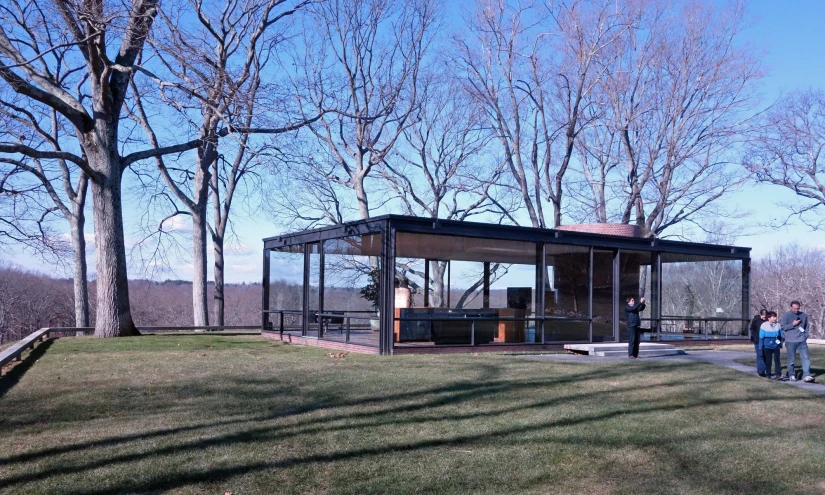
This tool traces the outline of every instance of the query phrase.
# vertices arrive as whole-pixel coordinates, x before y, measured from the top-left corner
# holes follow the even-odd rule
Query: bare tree
[[[740,3],[719,11],[714,5],[698,3],[669,5],[651,2],[639,4],[643,10],[631,12],[630,28],[617,46],[618,54],[603,83],[604,99],[610,102],[610,122],[621,143],[621,155],[627,166],[613,187],[622,189],[623,202],[617,206],[622,223],[630,223],[633,216],[645,235],[654,236],[681,222],[689,222],[704,215],[723,215],[717,201],[743,182],[743,177],[732,164],[735,145],[742,139],[755,104],[756,86],[762,74],[756,57],[740,41],[745,11]]]
[[[624,31],[622,12],[615,2],[554,2],[539,6],[529,4],[512,7],[504,2],[481,1],[477,4],[475,18],[469,23],[470,37],[457,37],[455,63],[465,80],[465,87],[485,113],[513,178],[515,191],[520,196],[534,227],[546,227],[545,201],[552,206],[552,226],[561,225],[564,202],[564,182],[574,154],[576,138],[589,124],[588,115],[589,96],[608,65],[600,61],[609,45]]]
[[[212,175],[222,170],[217,163],[219,155],[219,138],[228,136],[245,145],[248,133],[281,133],[298,128],[302,123],[270,128],[252,126],[262,119],[253,119],[255,101],[260,99],[261,73],[271,54],[285,38],[284,29],[289,26],[289,18],[306,5],[309,1],[270,0],[263,2],[248,0],[226,0],[211,2],[189,1],[175,11],[161,12],[155,35],[149,40],[154,56],[141,66],[141,70],[155,82],[159,91],[158,103],[169,105],[177,112],[176,120],[197,133],[199,143],[191,167],[176,163],[167,165],[161,156],[155,158],[157,169],[171,195],[163,194],[174,205],[167,218],[182,214],[192,217],[193,308],[195,325],[208,325],[207,282],[207,240],[210,233],[219,257],[216,261],[217,277],[223,278],[223,237],[226,230],[226,220],[216,216],[216,225],[209,227],[207,223],[209,194],[217,194],[215,187],[220,179]],[[162,147],[143,101],[148,100],[148,90],[135,88],[136,103],[133,116],[144,129],[156,149]],[[227,214],[231,201],[222,203]],[[268,108],[269,112],[277,113],[278,108]],[[233,182],[239,178],[234,176],[228,179]],[[238,173],[237,167],[227,171]]]
[[[822,214],[825,210],[825,91],[817,88],[792,93],[784,97],[762,116],[759,128],[754,133],[747,146],[748,150],[744,163],[747,169],[757,181],[780,186],[795,193],[797,199],[785,205],[792,215],[814,229],[822,229],[825,224],[825,218]]]
[[[488,213],[509,218],[511,205],[502,202],[508,199],[497,197],[497,187],[504,172],[504,166],[490,167],[487,163],[490,157],[483,155],[491,137],[483,128],[482,117],[465,94],[453,91],[454,81],[442,78],[425,82],[422,86],[422,101],[417,120],[402,132],[402,145],[380,166],[381,176],[400,203],[404,212],[410,215],[461,220]]]
[[[86,327],[90,324],[88,295],[85,226],[85,210],[88,176],[78,167],[66,159],[43,159],[24,156],[17,158],[0,155],[0,195],[10,200],[13,204],[11,215],[1,221],[15,230],[9,236],[54,261],[56,255],[62,255],[63,244],[46,224],[55,213],[61,215],[69,225],[73,266],[75,321],[75,326]],[[33,149],[44,149],[59,153],[62,149],[61,141],[71,146],[62,135],[66,132],[72,141],[76,138],[71,134],[71,127],[54,109],[40,105],[24,108],[14,100],[23,98],[10,94],[0,99],[0,119],[6,130],[6,143],[13,143]],[[69,76],[70,72],[58,56],[55,66],[55,77],[59,81]],[[19,223],[28,213],[37,217]]]
[[[811,336],[825,337],[825,251],[817,249],[807,248],[795,244],[779,246],[766,256],[753,262],[751,284],[751,305],[754,311],[765,309],[779,312],[786,311],[792,299],[799,300],[803,305],[803,309],[809,316]]]
[[[61,159],[74,163],[89,177],[93,196],[98,281],[96,335],[102,337],[137,334],[130,314],[121,202],[121,179],[123,170],[133,159],[121,155],[118,132],[122,105],[125,101],[135,62],[151,29],[157,6],[157,0],[136,0],[126,7],[103,2],[79,4],[58,0],[53,3],[41,1],[10,1],[0,8],[0,76],[13,91],[27,98],[26,104],[48,106],[72,124],[77,141],[77,152],[67,151],[41,150],[17,143],[0,144],[0,152],[23,155],[33,159]],[[57,58],[65,59],[74,78],[59,80],[54,69]],[[71,90],[73,85],[84,86],[79,98]],[[107,52],[116,43],[116,54],[111,58]],[[72,47],[71,53],[59,52],[61,47]]]
[[[436,20],[435,2],[424,0],[402,2],[390,0],[332,0],[314,6],[311,10],[311,23],[304,28],[305,62],[302,76],[296,83],[305,115],[322,114],[326,108],[333,110],[308,127],[315,139],[322,159],[306,161],[317,176],[351,191],[355,197],[359,218],[369,218],[371,207],[365,184],[370,173],[387,159],[404,131],[416,118],[415,112],[420,103],[419,78],[422,63],[430,43]]]

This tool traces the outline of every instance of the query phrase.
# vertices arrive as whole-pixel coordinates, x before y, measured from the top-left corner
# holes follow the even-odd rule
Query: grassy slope
[[[65,339],[50,343],[0,381],[0,493],[261,493],[708,493],[825,493],[825,398],[788,386],[709,365],[646,361],[591,364],[550,362],[503,355],[363,356],[330,359],[323,350],[290,346],[250,337],[160,335],[109,340]]]

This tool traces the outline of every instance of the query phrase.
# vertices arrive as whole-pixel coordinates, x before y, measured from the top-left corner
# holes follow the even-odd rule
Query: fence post
[[[282,311],[279,312],[280,317],[280,321],[279,324],[280,328],[280,332],[281,336],[283,336],[284,330],[284,312]]]
[[[345,342],[349,344],[350,338],[350,333],[351,317],[347,315],[346,322],[346,331]]]
[[[471,322],[471,346],[475,346],[475,337],[474,339],[475,331],[475,322],[474,318]]]

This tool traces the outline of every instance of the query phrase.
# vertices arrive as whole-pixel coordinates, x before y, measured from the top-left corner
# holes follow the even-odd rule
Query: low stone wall
[[[274,332],[264,331],[260,333],[262,337],[272,340],[281,341],[293,344],[325,348],[364,354],[380,354],[379,348],[348,343],[344,343],[330,340],[314,338],[308,338],[286,334],[281,335],[280,332]]]

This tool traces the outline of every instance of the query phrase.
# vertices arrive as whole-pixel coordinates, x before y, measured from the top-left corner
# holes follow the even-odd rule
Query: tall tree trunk
[[[209,193],[209,184],[211,177],[210,167],[217,158],[217,154],[214,142],[207,142],[205,146],[198,149],[198,166],[195,172],[194,204],[191,210],[193,230],[193,294],[193,325],[198,326],[209,326],[209,310],[207,292],[208,277],[207,272],[207,239],[206,222]]]
[[[207,252],[206,213],[201,205],[196,205],[199,207],[192,212],[193,232],[192,236],[193,242],[193,285],[192,289],[193,303],[193,324],[196,326],[205,326],[209,324],[208,311],[207,284]]]
[[[214,278],[213,313],[214,325],[221,326],[225,326],[224,313],[225,309],[224,294],[224,256],[223,252],[224,244],[224,233],[216,227],[216,232],[213,238],[214,262]]]
[[[73,254],[73,259],[74,275],[73,280],[75,315],[75,327],[89,327],[89,311],[88,296],[86,250],[85,236],[84,232],[85,220],[85,216],[82,205],[74,204],[74,218],[71,224],[71,238]]]
[[[96,157],[89,155],[90,162],[96,162],[94,168],[97,172],[92,179],[92,187],[96,259],[97,300],[95,330],[95,337],[110,337],[139,335],[131,316],[122,211],[121,190],[122,171],[117,146],[102,146],[98,148],[100,152]]]

